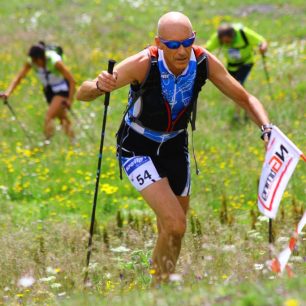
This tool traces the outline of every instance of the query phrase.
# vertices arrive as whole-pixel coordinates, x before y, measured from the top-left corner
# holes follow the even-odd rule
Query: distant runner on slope
[[[53,122],[55,118],[59,119],[64,131],[71,140],[73,140],[74,136],[68,116],[66,108],[72,106],[73,98],[75,91],[75,82],[73,76],[63,62],[59,51],[48,49],[42,41],[30,47],[28,54],[28,59],[21,70],[14,79],[4,93],[0,93],[0,98],[6,99],[10,96],[21,81],[27,75],[31,68],[34,69],[43,85],[43,89],[45,97],[49,106],[45,117],[44,132],[47,141],[53,136],[54,130],[54,126]]]
[[[228,72],[243,86],[254,64],[255,60],[254,56],[256,47],[261,54],[265,54],[268,46],[266,41],[263,36],[260,35],[254,31],[240,24],[236,24],[222,23],[218,28],[217,32],[213,34],[207,42],[205,47],[209,52],[217,49],[222,50],[226,60],[227,68]],[[237,105],[234,117],[235,122],[240,120],[240,107]]]

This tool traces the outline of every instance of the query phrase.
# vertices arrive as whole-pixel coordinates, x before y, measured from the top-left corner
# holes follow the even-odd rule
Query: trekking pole
[[[81,120],[79,118],[76,114],[67,103],[68,102],[64,101],[62,103],[65,108],[67,108],[70,113],[75,120],[77,121],[82,125],[84,125],[84,122]],[[83,130],[89,139],[93,142],[96,141],[93,138],[84,127]]]
[[[27,132],[23,124],[18,118],[13,108],[8,101],[8,100],[6,97],[4,100],[4,103],[8,108],[19,125],[20,127],[23,131],[27,139],[32,143],[32,139],[31,138]]]
[[[268,240],[269,242],[269,247],[270,245],[269,250],[270,248],[269,254],[270,260],[272,257],[272,245],[274,241],[273,232],[273,225],[272,221],[273,222],[271,218],[269,218],[268,232],[269,236]]]
[[[272,221],[273,222],[271,218],[269,218],[269,244],[272,244],[273,242],[273,225]]]
[[[262,59],[264,71],[266,79],[268,86],[269,94],[272,101],[273,99],[273,97],[271,85],[270,76],[268,70],[266,61],[266,57],[265,54],[262,54]]]
[[[106,91],[105,95],[104,104],[104,113],[102,127],[100,144],[98,160],[98,165],[97,169],[95,189],[93,203],[91,219],[91,222],[89,232],[89,237],[87,250],[86,267],[84,280],[84,284],[86,285],[88,281],[88,271],[90,260],[92,249],[92,242],[94,227],[96,207],[98,195],[99,182],[100,178],[100,172],[101,168],[104,139],[105,133],[107,113],[110,97],[110,93]],[[113,69],[116,62],[113,60],[109,60],[108,63],[108,73],[112,74],[113,73]]]

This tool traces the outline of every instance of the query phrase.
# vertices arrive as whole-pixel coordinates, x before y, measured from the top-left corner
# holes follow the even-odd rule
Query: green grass
[[[251,123],[233,127],[230,122],[235,107],[210,84],[206,85],[200,96],[195,148],[201,169],[199,177],[193,173],[190,221],[177,271],[184,276],[181,284],[174,283],[157,290],[149,290],[150,277],[148,263],[156,234],[153,214],[126,179],[120,182],[115,154],[115,134],[126,104],[127,88],[112,94],[107,126],[106,145],[102,169],[101,188],[99,199],[92,272],[93,287],[84,291],[82,285],[86,246],[93,194],[103,107],[103,99],[88,104],[75,101],[74,110],[82,120],[82,125],[74,121],[79,138],[75,146],[71,147],[62,132],[58,132],[50,146],[43,148],[37,145],[42,139],[43,118],[47,108],[35,75],[31,73],[11,97],[10,102],[31,133],[35,144],[30,145],[4,105],[0,114],[0,255],[0,292],[3,297],[2,304],[40,305],[44,304],[83,305],[89,304],[134,305],[294,305],[305,302],[306,263],[298,261],[306,254],[305,237],[293,259],[294,279],[275,277],[265,268],[255,271],[254,264],[264,264],[269,257],[267,238],[267,223],[257,219],[256,186],[264,156],[264,152],[258,129]],[[305,98],[306,82],[304,65],[305,59],[305,13],[306,7],[304,1],[296,0],[286,4],[281,1],[238,1],[190,1],[80,1],[23,1],[11,0],[1,4],[0,49],[0,90],[5,89],[26,59],[25,55],[30,44],[42,39],[60,44],[64,47],[67,63],[79,84],[84,80],[93,78],[106,67],[109,57],[119,61],[153,42],[156,24],[160,15],[169,10],[182,10],[190,17],[198,36],[197,44],[203,44],[222,19],[242,22],[265,36],[270,43],[268,63],[271,76],[274,99],[270,100],[260,57],[247,83],[247,88],[259,98],[268,110],[271,121],[276,124],[305,152]],[[275,238],[288,237],[305,206],[305,164],[300,162],[284,196],[279,217],[275,223]],[[33,275],[37,282],[29,290],[18,287],[18,279],[27,274]],[[86,125],[95,142],[91,142],[81,130]],[[54,277],[45,282],[40,279],[52,276],[48,267],[58,269]],[[123,245],[130,250],[119,254],[111,250]],[[278,238],[275,251],[281,250],[285,242]],[[227,218],[220,218],[226,201]],[[264,4],[267,11],[259,12]]]

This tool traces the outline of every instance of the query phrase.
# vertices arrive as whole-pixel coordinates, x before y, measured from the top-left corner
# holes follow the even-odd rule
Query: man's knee
[[[161,223],[163,223],[162,230],[169,236],[170,236],[175,239],[181,239],[184,235],[186,231],[186,218],[183,212],[181,212],[183,213],[172,217],[172,216],[168,218]]]
[[[51,115],[47,113],[45,117],[45,123],[46,125],[50,123],[53,119],[52,115]]]

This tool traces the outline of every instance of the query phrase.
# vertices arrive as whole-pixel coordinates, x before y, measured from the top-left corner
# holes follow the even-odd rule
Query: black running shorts
[[[134,131],[131,127],[126,125],[118,131],[117,154],[119,154],[119,147],[121,136],[123,136],[122,147],[122,155],[121,159],[123,167],[130,181],[136,189],[140,191],[162,178],[167,177],[171,188],[176,196],[187,196],[190,192],[190,163],[188,149],[188,136],[186,131],[182,132],[174,138],[162,143],[155,142]]]
[[[43,88],[43,91],[48,104],[50,104],[51,103],[54,96],[60,96],[66,98],[70,97],[69,96],[69,91],[67,91],[53,92],[51,86],[47,86]]]

